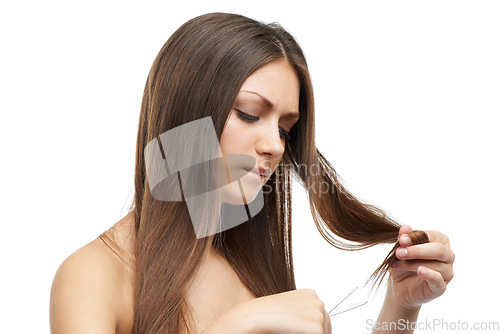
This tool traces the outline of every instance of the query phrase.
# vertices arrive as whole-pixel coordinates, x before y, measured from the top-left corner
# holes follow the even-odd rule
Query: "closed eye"
[[[236,109],[240,118],[246,121],[258,121],[259,119],[258,117],[252,116],[245,113],[241,111]]]
[[[255,122],[259,120],[259,118],[258,117],[249,115],[237,109],[235,109],[240,119],[247,122]],[[281,128],[279,128],[280,136],[286,138],[284,139],[290,140],[291,138],[290,133],[285,130]]]

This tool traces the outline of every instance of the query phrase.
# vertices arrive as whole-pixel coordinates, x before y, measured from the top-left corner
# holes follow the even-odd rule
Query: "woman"
[[[69,256],[58,269],[51,291],[51,328],[53,332],[136,333],[331,333],[331,323],[323,303],[311,289],[295,290],[291,244],[291,176],[295,176],[308,192],[313,218],[322,236],[334,246],[343,249],[362,249],[380,243],[400,242],[396,255],[399,261],[389,256],[373,275],[379,280],[391,264],[387,295],[378,321],[416,320],[421,305],[441,295],[452,278],[454,256],[446,236],[436,231],[426,231],[429,243],[414,245],[410,227],[398,225],[376,207],[360,202],[341,185],[332,166],[315,147],[313,92],[304,55],[293,37],[277,24],[267,25],[239,15],[223,13],[211,13],[194,18],[180,27],[163,46],[153,64],[144,90],[137,141],[134,202],[128,215],[98,238]],[[335,238],[333,234],[354,243],[350,245]]]

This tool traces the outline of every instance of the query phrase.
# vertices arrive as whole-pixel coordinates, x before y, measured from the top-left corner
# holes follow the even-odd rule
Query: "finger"
[[[416,245],[405,247],[399,247],[396,251],[396,257],[401,260],[419,259],[430,260],[435,260],[447,263],[452,263],[454,259],[454,255],[449,246],[438,242],[431,242],[433,243],[428,243]]]
[[[407,225],[402,225],[399,230],[399,233],[398,237],[404,234],[406,234],[411,231],[413,230],[411,226]]]
[[[405,279],[408,277],[417,275],[416,272],[410,271],[395,271],[394,268],[390,267],[389,269],[389,273],[392,280],[395,281],[400,281]]]
[[[395,271],[400,272],[407,272],[405,271],[417,272],[418,267],[423,266],[432,270],[440,272],[445,282],[449,282],[454,276],[453,270],[451,265],[439,261],[423,260],[395,260],[390,268]]]
[[[399,244],[403,247],[406,247],[412,245],[412,243],[411,239],[407,233],[400,235],[398,239]]]
[[[444,234],[438,231],[432,230],[424,230],[424,232],[428,235],[429,239],[429,242],[438,242],[449,245],[450,243],[449,238]]]
[[[424,266],[420,266],[417,271],[417,275],[422,278],[426,281],[430,291],[436,296],[440,296],[445,292],[446,288],[446,284],[441,274],[438,272]]]
[[[331,319],[329,315],[326,311],[326,308],[324,311],[325,320],[324,323],[324,327],[323,325],[326,334],[332,334],[332,332]]]

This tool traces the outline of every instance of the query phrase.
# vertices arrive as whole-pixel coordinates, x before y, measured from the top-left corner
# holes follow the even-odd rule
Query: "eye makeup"
[[[240,110],[236,109],[235,109],[240,119],[246,122],[257,122],[259,121],[259,117],[253,116],[245,113]],[[285,138],[285,139],[289,140],[292,138],[291,137],[290,133],[285,130],[281,128],[279,128],[280,136]]]

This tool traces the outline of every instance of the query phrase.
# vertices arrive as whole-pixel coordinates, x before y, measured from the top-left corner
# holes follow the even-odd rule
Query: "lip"
[[[258,167],[258,170],[261,176],[266,177],[270,174],[270,170],[263,167]]]
[[[255,170],[251,170],[244,168],[243,168],[247,173],[249,175],[254,178],[259,180],[261,181],[266,177],[262,174],[260,174],[254,171]]]

